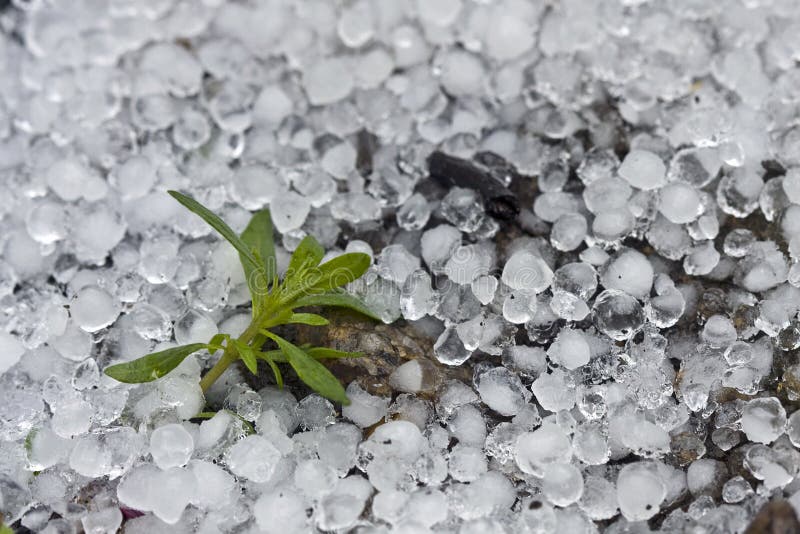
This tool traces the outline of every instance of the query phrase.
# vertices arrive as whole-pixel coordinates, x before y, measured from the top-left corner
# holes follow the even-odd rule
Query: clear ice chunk
[[[607,289],[598,295],[592,308],[594,323],[598,329],[611,338],[619,341],[630,339],[643,326],[645,317],[641,304],[633,297],[622,291],[614,289]]]
[[[473,353],[467,349],[459,336],[455,327],[447,327],[438,338],[434,345],[434,353],[438,361],[446,365],[455,366],[462,365]]]
[[[478,193],[470,189],[453,187],[442,200],[439,208],[444,219],[463,232],[470,233],[474,232],[480,228],[484,221],[485,215],[483,205]]]

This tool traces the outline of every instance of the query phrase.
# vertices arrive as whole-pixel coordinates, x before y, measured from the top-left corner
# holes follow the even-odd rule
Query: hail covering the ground
[[[800,44],[797,0],[374,0],[235,1],[213,0],[13,0],[0,14],[0,511],[5,525],[46,533],[303,533],[307,532],[422,533],[743,532],[767,503],[784,500],[800,510],[800,319]],[[389,326],[429,340],[428,349],[397,365],[387,380],[392,394],[364,379],[346,383],[352,405],[336,406],[296,384],[253,383],[234,365],[204,398],[197,379],[215,358],[201,351],[164,378],[142,385],[121,384],[101,373],[104,368],[172,345],[207,341],[218,332],[240,332],[249,322],[247,286],[234,249],[164,193],[169,188],[188,192],[241,231],[255,210],[271,209],[281,269],[303,236],[314,235],[332,257],[345,251],[367,252],[374,260],[368,274],[350,286]],[[204,421],[195,416],[208,408],[219,412]]]

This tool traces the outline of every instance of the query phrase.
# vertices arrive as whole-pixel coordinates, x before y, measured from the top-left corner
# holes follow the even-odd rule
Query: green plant
[[[13,529],[9,526],[5,525],[3,515],[4,514],[0,513],[0,534],[14,534],[14,533]]]
[[[378,319],[359,299],[341,290],[343,286],[361,277],[370,265],[370,256],[362,253],[345,253],[321,264],[325,251],[312,236],[304,237],[292,256],[284,276],[280,281],[277,271],[271,218],[268,209],[256,212],[240,237],[216,215],[192,198],[175,191],[168,191],[175,199],[210,225],[238,251],[252,299],[252,321],[239,337],[218,333],[207,343],[194,343],[156,352],[132,361],[110,366],[104,370],[108,376],[125,383],[143,383],[162,377],[174,369],[189,355],[200,350],[207,350],[213,354],[221,350],[222,356],[200,381],[204,393],[232,363],[240,359],[250,372],[257,373],[259,360],[269,365],[279,386],[283,388],[283,378],[278,363],[288,363],[303,382],[324,397],[345,404],[349,403],[342,385],[319,360],[358,357],[363,354],[345,352],[327,348],[295,345],[272,331],[275,327],[288,324],[327,325],[329,320],[319,315],[295,310],[312,306],[349,308],[374,319]],[[275,350],[262,350],[267,341],[275,344]]]

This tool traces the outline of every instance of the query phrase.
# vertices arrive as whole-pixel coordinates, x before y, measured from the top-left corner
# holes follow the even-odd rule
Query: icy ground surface
[[[742,532],[767,501],[783,498],[800,508],[800,363],[800,231],[799,20],[796,0],[540,1],[400,0],[224,2],[220,0],[17,0],[0,15],[0,248],[0,510],[7,525],[38,532],[215,533],[299,532],[420,533]],[[271,207],[281,263],[304,235],[313,233],[332,255],[345,250],[368,251],[376,260],[369,274],[352,287],[396,329],[428,340],[427,348],[385,377],[364,375],[347,386],[353,404],[343,410],[295,384],[285,390],[251,381],[235,369],[204,400],[197,382],[210,357],[201,353],[161,380],[139,386],[122,385],[101,374],[104,367],[177,343],[206,341],[219,330],[235,333],[248,321],[247,292],[234,250],[164,193],[167,188],[190,192],[241,231],[253,210]],[[470,189],[443,185],[427,176],[427,157],[435,150],[484,164],[483,169],[514,191],[523,210],[510,222],[490,216],[490,199]],[[220,412],[208,421],[193,418],[202,410]]]

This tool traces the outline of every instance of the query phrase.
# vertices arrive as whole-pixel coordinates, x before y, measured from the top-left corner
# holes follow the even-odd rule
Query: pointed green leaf
[[[358,352],[347,352],[325,347],[314,347],[312,348],[304,349],[308,354],[316,359],[329,359],[352,358],[364,357],[364,353]]]
[[[324,255],[324,249],[313,236],[307,235],[299,244],[292,255],[284,277],[283,286],[284,290],[289,290],[298,285],[300,280],[304,277],[306,272],[310,269],[318,266]]]
[[[223,342],[227,341],[231,337],[227,334],[218,333],[212,337],[207,346],[210,353],[213,354],[220,350],[224,349]]]
[[[267,337],[262,334],[258,333],[253,338],[250,344],[254,349],[254,353],[257,353],[259,348],[263,346],[267,339]]]
[[[33,448],[33,441],[36,435],[40,430],[37,428],[32,428],[28,433],[25,438],[24,443],[24,447],[29,456],[31,455]]]
[[[257,317],[264,308],[266,300],[269,296],[269,279],[266,279],[264,263],[257,249],[253,248],[251,250],[257,262],[257,267],[253,268],[241,254],[239,256],[242,267],[245,274],[245,280],[251,297],[253,317]]]
[[[284,304],[292,303],[297,298],[306,295],[325,293],[345,285],[359,278],[366,272],[370,265],[371,259],[369,255],[362,253],[346,253],[332,259],[325,263],[304,272],[300,280],[288,287],[286,292],[281,299]]]
[[[255,269],[240,253],[240,259],[244,268],[245,276],[254,304],[254,311],[257,316],[256,304],[262,302],[267,293],[269,284],[275,277],[277,270],[272,224],[269,210],[265,209],[254,214],[241,236],[242,241],[247,245],[259,261],[258,265],[262,269]]]
[[[188,356],[193,353],[206,348],[207,344],[195,343],[176,347],[154,353],[129,362],[113,365],[104,370],[105,374],[120,382],[129,383],[140,383],[152,381],[165,375],[174,369]]]
[[[279,349],[275,350],[260,352],[262,351],[256,351],[255,354],[257,357],[266,361],[271,360],[274,362],[288,363],[288,359],[285,355],[282,350]]]
[[[239,253],[243,260],[243,264],[248,263],[250,268],[255,269],[259,266],[257,261],[251,250],[233,230],[219,217],[193,198],[176,191],[170,190],[169,194],[188,209],[199,216],[233,246]]]
[[[276,259],[274,242],[273,237],[273,229],[270,212],[267,208],[255,213],[241,235],[242,241],[252,249],[257,250],[264,265],[265,269],[265,275],[268,280],[272,281],[276,268]]]
[[[219,333],[212,337],[208,344],[211,345],[215,346],[219,346],[231,336],[227,335],[229,334]]]
[[[341,290],[337,290],[332,292],[302,296],[293,303],[293,307],[314,306],[339,307],[347,308],[362,314],[370,318],[380,321],[382,319],[366,306],[361,300],[354,296]]]
[[[284,386],[282,375],[276,363],[270,358],[265,358],[265,359],[271,368],[275,377],[277,385],[282,390]]]
[[[325,250],[313,235],[307,235],[302,239],[292,255],[292,259],[289,263],[289,267],[298,267],[302,266],[311,267],[316,267],[322,260],[325,255]]]
[[[350,402],[342,386],[329,370],[297,346],[269,331],[267,335],[276,342],[301,380],[312,389],[324,397],[346,405]]]
[[[247,368],[251,373],[255,375],[258,373],[257,366],[257,360],[251,351],[246,351],[241,353],[240,354],[241,358],[243,362]]]
[[[294,313],[287,319],[286,324],[305,324],[315,326],[324,326],[329,324],[329,321],[325,318],[319,315],[311,313]]]
[[[364,275],[370,266],[371,262],[371,257],[364,253],[343,253],[319,266],[320,279],[310,289],[316,292],[325,292],[348,284]]]
[[[237,339],[232,339],[231,341],[239,354],[240,358],[251,373],[257,374],[257,360],[254,351],[254,349],[245,343]]]

